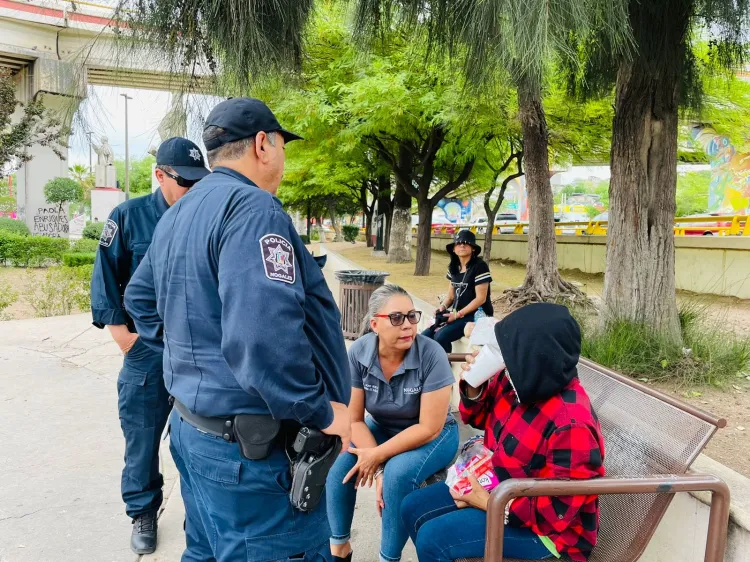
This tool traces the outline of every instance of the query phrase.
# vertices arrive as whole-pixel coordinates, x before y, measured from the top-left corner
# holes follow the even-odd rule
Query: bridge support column
[[[68,177],[68,160],[67,149],[63,147],[63,160],[48,146],[34,145],[30,150],[33,159],[22,166],[17,173],[18,186],[17,203],[19,218],[26,223],[33,235],[68,238],[68,209],[66,204],[61,210],[60,205],[48,203],[44,195],[44,185],[55,177]],[[81,81],[76,78],[71,64],[47,59],[39,59],[31,66],[19,72],[18,87],[18,99],[24,102],[41,97],[44,106],[55,113],[65,126],[69,127],[74,114],[85,94],[85,87]]]

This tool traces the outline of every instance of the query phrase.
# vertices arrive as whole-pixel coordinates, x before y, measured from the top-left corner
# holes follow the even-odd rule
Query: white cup
[[[501,351],[497,345],[484,345],[475,358],[468,371],[463,371],[463,379],[472,387],[477,388],[496,374],[505,368],[505,363]]]

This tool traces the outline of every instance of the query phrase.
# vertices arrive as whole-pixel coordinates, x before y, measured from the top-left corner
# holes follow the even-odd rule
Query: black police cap
[[[158,149],[156,156],[156,164],[168,166],[173,169],[176,174],[184,179],[198,181],[207,175],[211,172],[206,168],[203,155],[201,151],[197,145],[188,139],[180,137],[173,137],[162,142]]]
[[[209,152],[225,144],[253,136],[262,131],[267,133],[274,132],[281,134],[287,143],[296,140],[303,140],[301,137],[282,128],[272,111],[259,99],[244,97],[240,98],[231,98],[220,103],[211,111],[204,125],[204,144]],[[218,127],[224,130],[223,134],[206,139],[205,132],[210,127]]]

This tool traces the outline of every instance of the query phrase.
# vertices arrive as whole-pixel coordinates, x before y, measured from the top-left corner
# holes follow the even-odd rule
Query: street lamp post
[[[121,94],[125,99],[125,188],[126,200],[128,200],[130,195],[129,163],[129,145],[128,122],[128,100],[134,99],[126,94]]]
[[[92,137],[93,133],[91,132],[87,132],[86,135],[88,137],[89,145],[89,174],[93,173],[92,149]]]

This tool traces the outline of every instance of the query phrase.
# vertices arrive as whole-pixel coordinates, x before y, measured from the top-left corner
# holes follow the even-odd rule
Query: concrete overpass
[[[86,96],[88,85],[104,85],[170,91],[210,91],[209,77],[193,79],[189,84],[185,77],[170,72],[177,62],[160,59],[158,53],[149,49],[148,45],[124,50],[124,44],[116,42],[114,31],[114,8],[85,2],[56,0],[0,0],[0,66],[11,67],[17,88],[17,98],[22,102],[41,98],[45,106],[58,112],[65,123],[70,124],[79,104]],[[31,149],[34,159],[18,170],[18,213],[34,233],[35,215],[48,217],[51,210],[43,195],[43,187],[50,179],[68,174],[67,155],[62,161],[48,147],[36,146]]]

